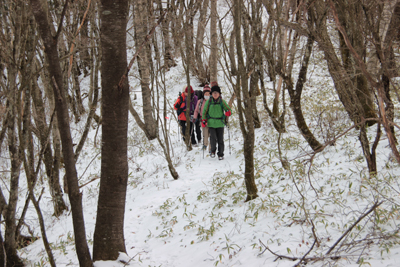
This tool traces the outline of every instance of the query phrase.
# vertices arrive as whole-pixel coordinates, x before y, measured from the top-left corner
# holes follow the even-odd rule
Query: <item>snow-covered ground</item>
[[[399,167],[389,160],[390,151],[384,134],[377,151],[378,176],[370,179],[360,145],[357,130],[353,129],[322,152],[312,157],[311,151],[297,129],[292,113],[288,110],[286,118],[287,133],[282,135],[281,147],[283,155],[289,160],[290,170],[283,169],[279,160],[277,146],[278,135],[262,106],[262,98],[258,97],[262,128],[256,130],[255,175],[260,197],[245,204],[246,192],[244,180],[243,138],[238,125],[238,116],[234,111],[230,121],[230,128],[225,128],[225,159],[221,161],[203,154],[199,146],[188,153],[184,144],[179,140],[178,126],[172,115],[174,111],[170,109],[168,129],[173,149],[173,161],[180,176],[179,180],[173,180],[169,173],[166,161],[157,140],[148,142],[131,116],[129,126],[129,160],[130,172],[126,203],[125,226],[125,241],[127,254],[121,254],[120,261],[96,262],[95,267],[144,266],[183,267],[192,266],[294,266],[307,253],[306,258],[316,260],[308,262],[308,266],[400,266],[400,249],[398,244],[399,216]],[[345,131],[351,125],[332,88],[328,79],[316,70],[311,72],[304,93],[304,110],[311,129],[322,143]],[[49,194],[47,189],[40,203],[45,218],[47,234],[58,266],[79,266],[75,251],[71,212],[67,212],[58,218],[53,217]],[[100,130],[95,140],[96,128],[92,130],[77,165],[81,185],[100,175]],[[82,187],[87,238],[91,250],[94,231],[99,183],[98,179]],[[49,266],[43,244],[41,238],[18,252],[29,266]],[[179,64],[167,74],[168,100],[173,102],[186,83],[183,68]],[[330,254],[326,254],[339,238],[376,202],[384,202],[359,222],[339,243]],[[26,221],[39,237],[40,232],[35,211],[31,206]],[[220,79],[224,98],[230,98],[228,86]],[[72,126],[74,138],[80,138],[80,125]],[[137,93],[136,108],[140,107],[141,95]],[[369,133],[373,139],[376,129],[374,125]],[[294,262],[283,257],[298,258]],[[132,90],[137,90],[132,80]],[[25,191],[21,191],[21,202]],[[197,85],[194,78],[192,84]]]

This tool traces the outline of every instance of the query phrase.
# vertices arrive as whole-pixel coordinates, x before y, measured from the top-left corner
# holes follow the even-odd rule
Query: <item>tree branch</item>
[[[63,8],[61,15],[60,22],[58,26],[58,29],[56,34],[53,38],[53,39],[56,43],[57,41],[62,29],[62,26],[65,15],[69,0],[66,0],[66,1]]]

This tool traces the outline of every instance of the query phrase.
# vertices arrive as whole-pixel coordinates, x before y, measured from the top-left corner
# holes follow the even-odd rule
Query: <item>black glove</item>
[[[175,106],[176,109],[179,109],[180,107],[180,103],[176,103]]]

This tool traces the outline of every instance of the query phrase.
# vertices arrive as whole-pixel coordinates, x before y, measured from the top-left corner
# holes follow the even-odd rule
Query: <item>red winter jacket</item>
[[[178,110],[178,105],[182,110],[183,108],[183,112],[179,115],[178,119],[184,121],[186,121],[186,97],[184,93],[183,92],[179,98],[178,96],[178,98],[174,105],[174,109],[177,110]],[[195,107],[198,101],[198,99],[196,95],[192,94],[192,100],[190,106],[190,115],[193,115],[194,113]],[[182,97],[182,102],[181,100]]]

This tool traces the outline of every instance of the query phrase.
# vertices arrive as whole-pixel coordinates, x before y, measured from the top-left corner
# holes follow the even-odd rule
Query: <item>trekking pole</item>
[[[229,127],[230,129],[229,125],[229,121],[227,124],[228,129],[228,133],[229,147],[229,153],[231,156],[231,151],[230,138],[230,134]]]
[[[189,138],[191,139],[189,140],[192,140],[192,136],[195,125],[195,123],[193,123],[193,119],[192,116],[191,116],[189,124],[189,127],[192,126],[191,129]]]
[[[204,153],[205,153],[204,150],[206,149],[204,148],[204,134],[203,134],[203,146],[202,146],[202,150],[203,150],[203,159],[204,159]],[[204,131],[204,130],[202,129]],[[205,133],[203,132],[203,133]]]
[[[178,140],[180,140],[180,132],[181,128],[180,130],[180,124],[178,119]]]

